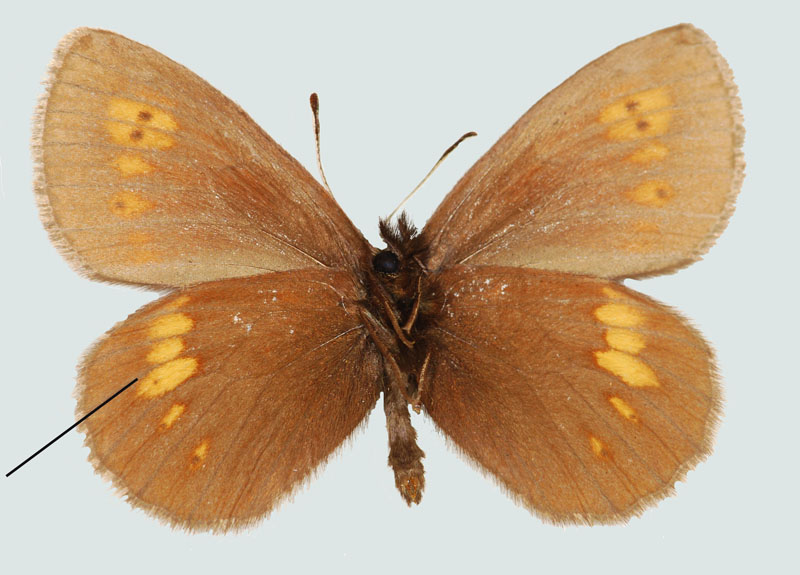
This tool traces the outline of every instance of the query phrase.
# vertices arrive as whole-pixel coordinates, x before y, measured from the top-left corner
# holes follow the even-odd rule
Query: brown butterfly
[[[382,393],[389,437],[389,462],[404,500],[418,504],[424,487],[422,457],[408,409],[424,410],[458,450],[502,483],[516,501],[555,524],[621,522],[672,492],[674,483],[709,453],[722,399],[711,348],[676,312],[622,285],[621,280],[669,273],[699,259],[725,227],[743,178],[741,107],[730,70],[707,35],[685,24],[625,44],[588,65],[533,106],[456,185],[419,234],[406,217],[379,223],[386,249],[372,248],[324,188],[238,107],[196,75],[148,47],[107,31],[78,29],[62,40],[34,126],[38,202],[51,238],[76,270],[94,279],[169,291],[114,327],[89,350],[80,368],[77,413],[84,414],[136,376],[140,381],[82,424],[93,463],[132,503],[184,529],[228,531],[258,521],[301,484],[364,420]]]

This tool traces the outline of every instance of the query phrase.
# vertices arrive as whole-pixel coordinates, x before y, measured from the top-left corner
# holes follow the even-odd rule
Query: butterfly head
[[[379,274],[394,275],[398,273],[400,269],[400,262],[398,256],[390,250],[384,250],[379,252],[373,257],[372,262],[373,270]]]
[[[420,235],[404,212],[393,222],[386,218],[379,221],[380,234],[387,248],[373,253],[367,285],[372,297],[372,308],[376,316],[382,317],[388,333],[396,333],[398,341],[387,341],[387,346],[393,349],[411,349],[411,339],[422,337],[426,327],[436,314],[439,308],[434,276],[429,273],[426,264],[428,253],[426,236]],[[397,326],[404,326],[400,331]]]
[[[418,277],[427,272],[424,262],[427,258],[427,252],[423,236],[419,234],[417,229],[411,222],[406,213],[402,212],[394,222],[388,219],[380,219],[379,224],[379,230],[381,237],[386,244],[386,248],[375,253],[372,258],[371,266],[378,279],[392,291],[394,296],[399,296],[398,290],[402,292],[416,292]]]

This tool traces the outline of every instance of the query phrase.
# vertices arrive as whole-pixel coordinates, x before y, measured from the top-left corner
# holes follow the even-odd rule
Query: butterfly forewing
[[[670,494],[675,482],[709,451],[721,399],[711,351],[700,335],[671,310],[614,282],[554,272],[513,268],[460,266],[437,275],[444,300],[441,317],[431,334],[434,344],[423,405],[438,427],[466,454],[494,476],[531,510],[556,523],[621,521],[642,510],[645,504]]]
[[[725,227],[742,180],[740,105],[730,70],[709,37],[693,26],[683,25],[663,30],[621,46],[583,68],[530,109],[462,179],[435,212],[423,231],[432,244],[429,265],[435,269],[458,263],[508,265],[575,272],[613,278],[653,275],[676,269],[701,257]]]
[[[356,311],[355,302],[360,296],[349,273],[306,270],[210,282],[175,292],[141,309],[108,333],[89,353],[80,371],[78,413],[84,413],[112,394],[119,383],[139,377],[134,386],[83,423],[92,460],[132,502],[183,528],[224,530],[244,526],[266,514],[312,472],[362,422],[379,395],[379,360]]]
[[[94,278],[160,286],[176,286],[280,270],[321,266],[352,267],[368,246],[334,200],[295,160],[263,132],[240,108],[193,73],[152,49],[110,32],[80,29],[65,37],[55,56],[48,89],[37,114],[34,148],[38,167],[38,195],[47,229],[73,265]]]

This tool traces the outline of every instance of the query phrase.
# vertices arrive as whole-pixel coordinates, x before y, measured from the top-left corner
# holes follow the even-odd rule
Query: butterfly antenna
[[[391,213],[386,219],[386,221],[391,221],[395,214],[399,212],[410,199],[424,184],[448,155],[452,152],[466,139],[472,137],[477,136],[477,132],[471,131],[463,135],[445,151],[423,179],[419,183],[401,202]]]
[[[324,186],[328,193],[332,195],[332,193],[323,170],[321,159],[320,134],[319,107],[319,99],[317,93],[312,93],[310,96],[310,103],[314,119],[314,125],[316,148],[316,155],[318,167],[322,180]]]

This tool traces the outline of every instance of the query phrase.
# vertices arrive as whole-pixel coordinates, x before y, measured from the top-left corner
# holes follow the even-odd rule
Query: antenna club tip
[[[311,94],[309,99],[312,109],[317,110],[318,110],[319,106],[319,100],[318,96],[316,92],[315,92]]]

